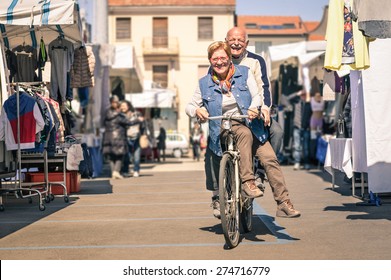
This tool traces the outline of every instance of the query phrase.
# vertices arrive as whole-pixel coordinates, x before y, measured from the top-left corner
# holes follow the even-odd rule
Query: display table
[[[352,178],[353,174],[352,161],[352,138],[333,138],[335,139],[330,139],[328,144],[324,166],[324,169],[332,175],[332,189],[334,189],[335,183],[335,177],[334,170],[338,170],[345,173],[348,178]]]

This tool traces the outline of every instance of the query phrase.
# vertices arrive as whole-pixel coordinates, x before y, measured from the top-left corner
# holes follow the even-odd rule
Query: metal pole
[[[92,41],[94,43],[108,44],[108,1],[106,0],[94,0],[96,1],[93,1],[94,8],[93,6],[94,14],[92,26],[92,34],[93,32]]]

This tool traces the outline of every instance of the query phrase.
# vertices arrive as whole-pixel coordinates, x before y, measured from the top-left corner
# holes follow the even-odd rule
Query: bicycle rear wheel
[[[249,232],[252,230],[252,226],[253,206],[253,198],[245,198],[245,199],[242,206],[240,216],[240,221],[244,232]]]
[[[230,248],[234,248],[238,245],[240,233],[239,230],[239,200],[236,196],[235,189],[235,175],[234,160],[232,155],[227,153],[224,154],[220,163],[219,182],[219,194],[220,204],[221,222],[225,240],[227,244]]]

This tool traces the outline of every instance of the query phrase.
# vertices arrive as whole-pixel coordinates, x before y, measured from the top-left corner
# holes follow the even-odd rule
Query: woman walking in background
[[[121,168],[124,157],[129,151],[128,146],[126,132],[127,128],[132,125],[138,124],[142,121],[138,119],[132,121],[126,117],[126,115],[119,111],[119,100],[117,96],[112,96],[110,99],[110,107],[107,111],[104,120],[104,124],[105,130],[103,138],[102,151],[103,155],[109,159],[111,171],[111,177],[114,179],[122,179],[123,177],[120,173]]]
[[[141,148],[139,142],[140,137],[143,133],[145,128],[144,123],[144,119],[140,112],[136,111],[130,102],[126,100],[121,102],[120,107],[121,112],[126,115],[127,119],[131,121],[139,120],[140,122],[130,126],[127,128],[126,132],[128,148],[129,151],[125,154],[123,163],[121,168],[121,172],[124,177],[130,177],[129,167],[131,160],[133,163],[133,177],[139,177],[141,156]]]

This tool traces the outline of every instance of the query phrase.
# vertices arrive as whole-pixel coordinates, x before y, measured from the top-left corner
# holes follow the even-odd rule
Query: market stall
[[[31,189],[29,197],[32,193],[39,196],[41,210],[46,209],[42,204],[42,195],[47,199],[51,193],[50,168],[49,164],[59,157],[64,177],[56,182],[64,187],[65,202],[69,191],[66,187],[65,162],[64,154],[69,134],[67,126],[67,111],[65,106],[68,101],[72,100],[70,84],[72,80],[73,63],[77,48],[83,47],[81,23],[77,1],[53,0],[10,0],[0,2],[1,59],[1,109],[0,138],[4,140],[0,163],[6,170],[13,166],[19,172],[15,178],[19,197],[25,197],[25,190]],[[22,162],[33,163],[32,156],[35,163],[44,163],[42,169],[44,181],[40,183],[33,183],[20,182],[27,177],[21,175]],[[17,151],[13,164],[8,162],[10,151]],[[25,107],[19,106],[23,101],[30,105]],[[32,188],[33,185],[43,185],[43,188]],[[44,72],[48,74],[45,78]]]

